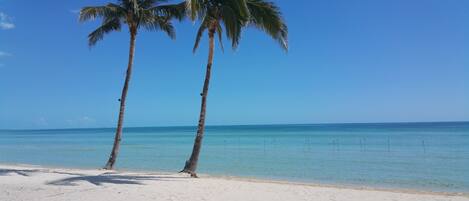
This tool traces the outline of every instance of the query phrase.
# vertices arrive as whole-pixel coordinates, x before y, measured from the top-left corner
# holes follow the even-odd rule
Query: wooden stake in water
[[[390,151],[390,139],[388,136],[387,145],[387,149],[389,153]]]
[[[226,139],[224,139],[224,158],[226,158],[226,143],[227,145]]]
[[[366,151],[366,138],[363,138],[363,149],[365,153]]]
[[[359,141],[360,147],[360,152],[364,151],[363,150],[363,143],[361,137]]]
[[[337,151],[340,152],[340,142],[338,138],[336,142],[337,146]]]
[[[263,153],[265,157],[266,151],[266,140],[264,136],[263,152]]]
[[[422,140],[422,145],[424,153],[426,153],[426,149],[425,140]]]
[[[238,148],[237,146],[238,150],[238,160],[240,157],[240,137],[238,137]]]

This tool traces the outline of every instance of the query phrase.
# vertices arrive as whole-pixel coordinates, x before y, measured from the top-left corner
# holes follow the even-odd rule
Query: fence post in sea
[[[336,139],[337,151],[340,152],[340,140],[338,139]]]
[[[238,142],[237,151],[238,159],[239,161],[241,157],[240,156],[240,138],[238,135]]]
[[[334,152],[335,150],[335,139],[332,139],[332,142],[329,144],[332,146],[331,151]]]
[[[387,149],[389,153],[390,151],[390,137],[388,137],[387,142]]]
[[[307,151],[307,139],[306,135],[304,139],[304,143],[303,146],[304,144],[303,149],[303,153],[306,153]]]
[[[225,149],[223,149],[224,155],[225,160],[226,158],[226,153],[227,155],[226,150],[226,145],[227,143],[225,138],[224,140],[224,144],[223,148]]]
[[[360,150],[361,153],[363,150],[363,145],[361,137],[359,140]]]
[[[426,153],[426,149],[425,140],[422,140],[422,145],[424,153],[425,154]]]
[[[365,153],[366,151],[366,138],[363,138],[363,149]]]
[[[266,140],[264,135],[263,142],[263,154],[265,158],[266,150]]]

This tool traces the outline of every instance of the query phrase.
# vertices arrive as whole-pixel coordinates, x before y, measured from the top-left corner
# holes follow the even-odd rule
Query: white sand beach
[[[175,174],[132,172],[125,172],[98,170],[85,170],[12,165],[0,165],[0,201],[7,201],[119,201],[154,201],[158,200],[167,201],[304,201],[469,201],[469,197],[465,195],[434,193],[393,191],[329,187],[288,183],[248,180],[248,179],[204,177],[196,179],[190,178],[183,174]]]

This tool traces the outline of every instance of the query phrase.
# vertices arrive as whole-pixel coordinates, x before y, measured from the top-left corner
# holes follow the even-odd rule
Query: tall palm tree
[[[287,40],[288,30],[286,25],[282,18],[280,10],[274,3],[263,0],[186,0],[187,7],[192,20],[199,19],[201,24],[198,30],[193,51],[197,50],[201,37],[206,30],[208,31],[209,45],[208,63],[206,69],[205,79],[201,95],[202,97],[200,115],[194,144],[191,156],[186,162],[184,168],[181,172],[189,173],[193,177],[197,177],[196,170],[200,153],[205,129],[206,109],[206,104],[213,61],[215,41],[215,36],[217,33],[222,50],[223,49],[222,40],[223,24],[227,38],[231,40],[233,50],[237,47],[240,41],[242,30],[244,27],[251,26],[259,29],[263,31],[279,42],[283,49],[288,50],[288,44]]]
[[[99,18],[103,18],[101,26],[89,34],[88,38],[90,47],[95,45],[98,41],[103,39],[104,35],[114,31],[120,31],[123,23],[127,25],[130,33],[130,45],[128,63],[124,85],[120,100],[120,108],[117,127],[113,147],[109,159],[104,168],[107,169],[113,169],[119,151],[124,119],[125,106],[129,84],[132,72],[135,48],[136,37],[140,28],[151,31],[156,31],[160,30],[166,33],[170,38],[175,39],[175,33],[174,28],[170,20],[174,18],[182,19],[185,14],[185,3],[174,5],[161,5],[168,0],[118,0],[116,4],[112,3],[102,6],[85,7],[81,9],[79,19],[82,22]]]

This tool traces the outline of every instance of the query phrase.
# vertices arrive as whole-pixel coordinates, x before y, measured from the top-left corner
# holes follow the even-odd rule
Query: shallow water
[[[454,123],[397,123],[375,124],[341,124],[242,126],[208,126],[199,164],[199,172],[215,175],[226,175],[338,185],[354,185],[374,187],[397,188],[452,192],[469,192],[469,122],[456,122]],[[21,163],[65,167],[92,168],[102,167],[106,161],[113,141],[114,129],[65,129],[63,130],[28,130],[0,131],[0,163]],[[181,169],[191,150],[196,128],[192,127],[125,128],[117,168],[132,170],[177,171]]]

